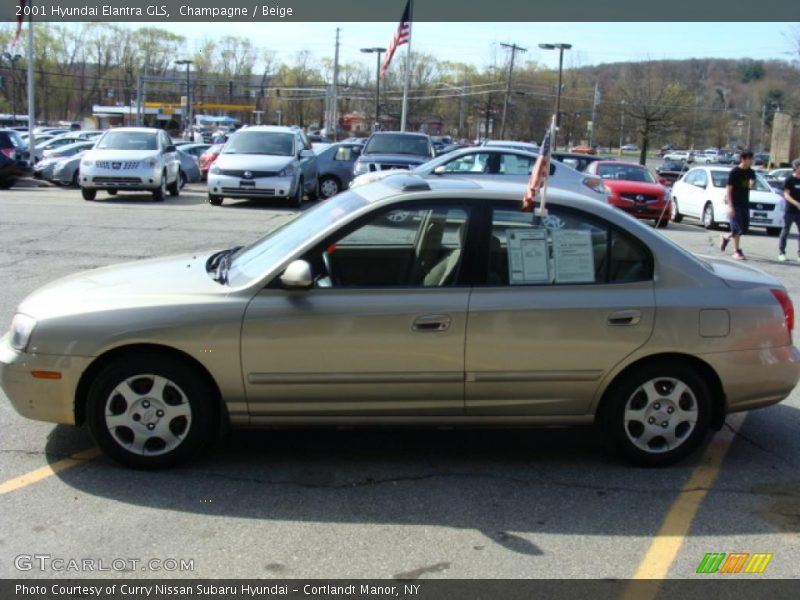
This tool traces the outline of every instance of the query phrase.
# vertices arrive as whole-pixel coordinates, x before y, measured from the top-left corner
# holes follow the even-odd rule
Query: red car
[[[213,163],[218,157],[224,145],[225,144],[214,144],[205,152],[199,157],[198,161],[201,173],[201,179],[206,182],[207,179],[208,171]]]
[[[609,193],[608,199],[609,203],[640,219],[653,219],[657,227],[667,227],[670,217],[670,197],[667,189],[646,167],[636,164],[612,161],[595,161],[586,167],[585,172],[601,178]]]

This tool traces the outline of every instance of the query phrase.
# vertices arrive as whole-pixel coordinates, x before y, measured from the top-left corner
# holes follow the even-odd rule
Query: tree
[[[663,66],[656,63],[646,62],[629,65],[620,83],[620,91],[621,99],[624,103],[624,114],[635,121],[640,139],[640,164],[644,165],[651,138],[656,134],[674,130],[692,107],[691,94],[684,86],[664,77]]]

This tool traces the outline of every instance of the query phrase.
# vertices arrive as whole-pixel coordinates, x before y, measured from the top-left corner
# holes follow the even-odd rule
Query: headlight
[[[367,163],[363,162],[357,161],[354,165],[353,171],[355,175],[366,173],[369,171],[369,167]]]
[[[296,170],[296,168],[294,164],[292,164],[280,171],[278,175],[281,177],[285,177],[290,176],[294,174]]]
[[[209,169],[209,173],[214,175],[219,174],[221,170],[219,166],[218,165],[214,165]]]
[[[144,165],[147,167],[153,168],[157,166],[158,162],[156,158],[149,158],[144,161]]]
[[[11,324],[11,346],[17,350],[21,351],[25,351],[28,345],[32,333],[36,324],[36,320],[28,315],[17,313],[14,317]]]

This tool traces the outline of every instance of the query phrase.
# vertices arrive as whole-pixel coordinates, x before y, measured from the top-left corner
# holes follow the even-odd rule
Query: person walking
[[[738,260],[746,260],[745,256],[740,247],[740,239],[749,229],[749,192],[755,186],[756,176],[752,168],[753,152],[748,149],[741,152],[739,165],[730,171],[726,188],[725,197],[730,226],[730,232],[727,236],[723,234],[720,240],[720,250],[724,252],[732,239],[734,247],[733,257]]]
[[[793,173],[785,179],[783,190],[783,194],[785,199],[784,214],[784,223],[779,240],[779,251],[778,260],[782,262],[787,260],[785,252],[789,233],[793,224],[795,224],[800,235],[800,157],[792,162]],[[798,239],[798,255],[797,259],[800,263],[800,237]]]

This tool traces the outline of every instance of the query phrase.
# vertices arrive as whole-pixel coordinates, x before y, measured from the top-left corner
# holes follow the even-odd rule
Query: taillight
[[[783,310],[788,331],[791,333],[793,330],[795,317],[794,316],[794,309],[793,304],[789,296],[784,290],[776,289],[770,289],[772,293],[778,301]]]
[[[13,147],[8,147],[10,148],[4,148],[0,149],[0,151],[3,154],[8,158],[13,160],[15,157],[15,152]]]

